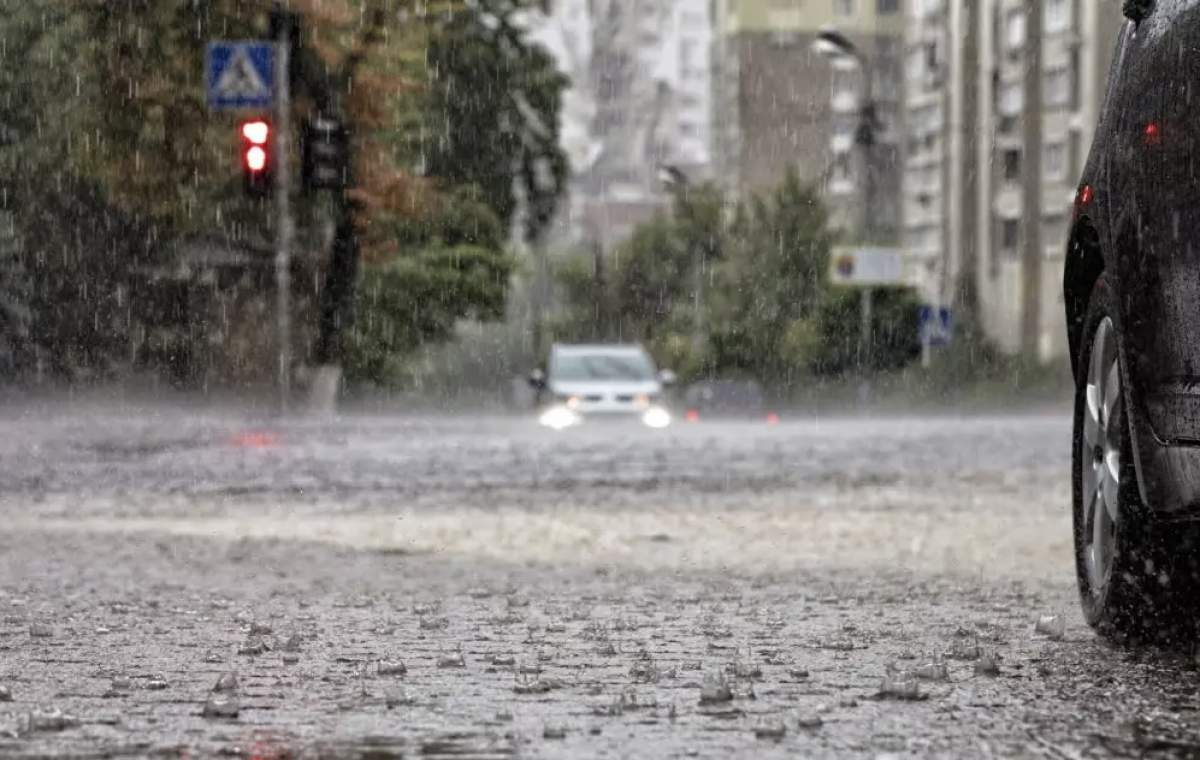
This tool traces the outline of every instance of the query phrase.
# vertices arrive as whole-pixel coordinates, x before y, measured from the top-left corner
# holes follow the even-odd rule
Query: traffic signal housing
[[[240,156],[245,190],[251,197],[264,197],[270,193],[272,182],[272,154],[274,134],[271,124],[266,119],[256,118],[243,121],[239,127],[241,146]]]
[[[319,115],[304,123],[301,138],[301,178],[304,189],[309,191],[325,189],[334,190],[344,189],[349,183],[349,133],[341,121],[331,117]]]

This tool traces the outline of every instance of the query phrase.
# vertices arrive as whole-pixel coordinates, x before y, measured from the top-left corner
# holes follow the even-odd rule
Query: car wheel
[[[1082,337],[1075,390],[1073,465],[1074,537],[1077,578],[1086,622],[1108,637],[1123,639],[1171,639],[1181,619],[1169,567],[1171,536],[1163,526],[1155,525],[1140,497],[1132,455],[1129,418],[1119,351],[1119,320],[1115,297],[1103,274],[1092,291]]]

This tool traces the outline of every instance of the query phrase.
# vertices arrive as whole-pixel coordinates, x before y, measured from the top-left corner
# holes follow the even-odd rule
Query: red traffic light
[[[261,118],[255,118],[240,122],[239,133],[241,144],[240,158],[244,185],[247,193],[254,197],[262,197],[270,193],[272,182],[271,142],[273,139],[272,128],[269,122]]]
[[[243,123],[241,127],[241,133],[244,139],[253,145],[262,146],[267,144],[270,136],[270,125],[266,122],[262,120],[251,120]]]
[[[258,145],[254,145],[247,150],[245,156],[247,168],[255,173],[261,171],[266,168],[267,158],[266,151]]]

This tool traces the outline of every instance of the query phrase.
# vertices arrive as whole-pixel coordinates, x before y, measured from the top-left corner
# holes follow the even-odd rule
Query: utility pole
[[[971,95],[965,84],[969,68],[966,63],[966,46],[970,44],[971,9],[968,1],[950,3],[946,22],[948,31],[948,54],[941,64],[944,69],[944,101],[947,114],[946,139],[942,155],[943,165],[942,171],[943,187],[947,189],[943,196],[943,242],[930,312],[933,320],[939,321],[944,306],[958,307],[958,299],[951,290],[958,282],[959,277],[969,270],[968,240],[964,232],[966,209],[969,202],[965,187],[968,181],[964,168],[967,134],[966,124],[967,100]],[[932,364],[932,329],[927,329],[922,336],[921,364],[926,369]]]
[[[274,109],[275,133],[273,162],[275,187],[276,221],[275,262],[278,358],[277,377],[279,411],[285,414],[289,411],[291,370],[290,270],[293,227],[290,204],[291,183],[288,168],[290,125],[290,61],[292,25],[286,15],[284,22],[277,25],[275,60],[275,92]],[[275,13],[287,14],[282,3],[276,2]]]
[[[955,169],[958,179],[953,195],[956,199],[955,241],[960,248],[957,272],[951,284],[956,289],[949,300],[954,311],[965,316],[977,310],[977,280],[982,249],[978,245],[977,231],[981,218],[976,200],[982,178],[975,161],[983,133],[976,128],[981,104],[989,102],[984,90],[975,86],[972,77],[977,77],[982,65],[981,15],[985,6],[981,0],[965,0],[958,12],[960,16],[951,35],[962,38],[956,54],[959,69],[952,90],[960,95],[957,113],[959,143],[956,150]]]
[[[863,102],[861,106],[861,122],[857,130],[856,141],[861,153],[862,167],[860,178],[862,185],[862,206],[863,222],[861,227],[864,240],[867,244],[880,244],[877,224],[878,212],[876,205],[876,155],[878,119],[874,97],[874,68],[871,64],[874,59],[867,59],[860,55],[858,59],[861,74],[863,78]],[[871,367],[871,348],[873,340],[872,288],[868,286],[861,289],[860,372],[866,376]]]
[[[1042,191],[1042,32],[1043,26],[1042,3],[1037,0],[1027,0],[1025,4],[1027,16],[1025,53],[1026,67],[1024,85],[1023,124],[1023,209],[1021,225],[1022,229],[1022,300],[1021,341],[1022,353],[1036,362],[1040,362],[1042,275]]]
[[[855,146],[860,157],[857,175],[860,182],[860,243],[868,245],[881,243],[878,223],[877,192],[877,149],[879,124],[874,92],[875,56],[866,57],[851,40],[834,28],[823,27],[812,45],[813,52],[828,58],[835,62],[847,59],[853,61],[862,76],[862,100],[860,108],[860,121],[855,132]],[[857,357],[860,375],[866,377],[871,365],[873,289],[867,286],[860,288],[861,321]]]

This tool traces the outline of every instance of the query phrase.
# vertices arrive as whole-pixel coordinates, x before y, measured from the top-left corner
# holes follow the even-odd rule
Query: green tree
[[[629,241],[617,248],[613,253],[611,278],[617,337],[627,340],[653,341],[670,321],[679,307],[687,303],[692,261],[675,221],[662,214],[635,229]]]
[[[551,331],[561,340],[636,340],[648,343],[660,361],[686,374],[698,370],[701,357],[695,355],[692,339],[697,266],[704,275],[706,289],[712,288],[712,266],[721,260],[726,243],[723,195],[714,184],[706,183],[676,188],[670,215],[661,214],[636,227],[630,238],[605,257],[592,252],[565,258],[555,275],[566,305]]]
[[[100,350],[77,350],[71,346],[113,347],[113,360],[128,352],[128,318],[117,326],[94,312],[96,300],[130,306],[129,272],[153,263],[169,264],[173,241],[190,236],[215,236],[265,249],[272,236],[264,202],[244,198],[237,168],[236,116],[208,112],[201,82],[204,45],[209,39],[265,35],[269,0],[207,0],[191,3],[154,0],[102,4],[85,0],[0,0],[0,166],[0,189],[23,234],[35,292],[33,322],[42,326],[29,337],[52,355],[111,365]],[[505,166],[484,161],[430,178],[420,172],[422,140],[439,101],[433,94],[439,74],[429,68],[430,49],[451,49],[476,69],[513,51],[515,24],[504,35],[466,34],[470,41],[447,46],[438,41],[472,27],[464,14],[486,12],[486,7],[448,0],[292,0],[303,21],[295,121],[316,110],[337,113],[352,125],[355,161],[354,216],[337,224],[339,242],[352,229],[355,245],[334,248],[332,274],[353,281],[360,242],[367,268],[426,271],[441,266],[454,278],[464,270],[453,262],[491,256],[487,271],[506,271],[505,236],[488,233],[466,259],[440,255],[449,247],[441,233],[412,237],[413,226],[448,223],[447,201],[466,185],[479,186],[494,211],[485,225],[504,225],[507,201],[493,191],[519,177],[534,198],[532,219],[541,225],[551,212],[566,169],[547,148],[555,136],[534,134],[537,124],[556,125],[560,81],[552,80],[543,52],[528,46],[518,49],[507,73],[494,79],[496,104],[509,103],[507,110],[467,110],[457,117],[453,134],[498,134],[495,122],[507,120],[520,160]],[[442,296],[466,299],[448,310],[459,314],[494,314],[494,291],[455,285]],[[320,205],[300,198],[300,245],[320,239]],[[394,296],[420,310],[432,296],[420,279],[391,277],[389,286],[415,288]],[[442,322],[432,321],[424,340],[445,338]],[[459,97],[470,94],[469,73],[460,73]],[[559,180],[543,185],[543,169]],[[516,127],[509,116],[515,112],[526,118]],[[350,318],[337,307],[334,321]]]
[[[504,229],[490,208],[468,191],[447,199],[435,214],[396,231],[414,253],[366,266],[358,296],[360,317],[350,336],[347,369],[351,379],[392,386],[400,380],[404,359],[426,343],[450,340],[460,319],[490,320],[502,317],[513,262],[499,253]]]
[[[29,337],[32,313],[30,308],[32,297],[31,283],[16,229],[14,215],[9,211],[0,209],[0,377],[13,373],[18,359],[18,355],[25,347]]]
[[[861,370],[884,371],[902,368],[915,359],[920,352],[918,328],[919,300],[913,292],[904,288],[876,288],[872,294],[871,343],[868,350],[869,364],[864,367],[861,352],[861,290],[846,288],[831,288],[821,301],[815,321],[817,334],[821,337],[808,355],[808,365],[813,373],[825,376],[841,376]]]
[[[812,359],[808,354],[820,340],[815,321],[825,290],[829,253],[833,239],[826,212],[815,190],[803,184],[794,170],[789,170],[780,186],[767,197],[756,196],[739,209],[729,231],[730,249],[716,276],[720,284],[712,300],[709,364],[715,371],[742,372],[769,382],[788,381]]]

